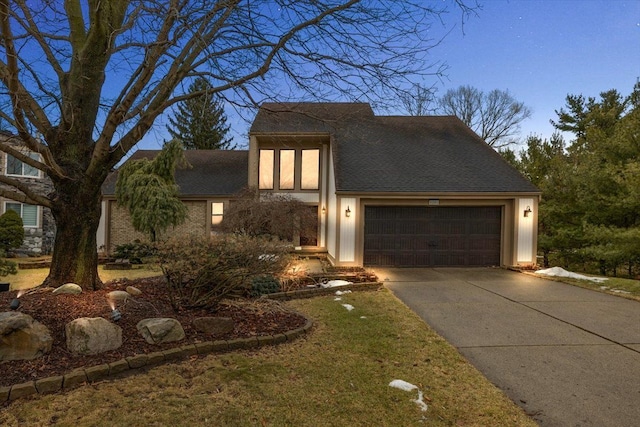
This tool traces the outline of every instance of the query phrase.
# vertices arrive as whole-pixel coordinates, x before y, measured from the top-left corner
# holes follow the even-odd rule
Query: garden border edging
[[[203,355],[234,350],[249,349],[290,342],[309,331],[313,325],[313,321],[303,314],[299,313],[307,320],[304,326],[280,334],[259,336],[229,340],[217,340],[191,344],[156,352],[131,356],[109,363],[76,369],[64,375],[49,377],[8,386],[0,387],[0,406],[20,398],[36,394],[46,394],[69,390],[80,386],[86,383],[92,383],[112,377],[126,371],[146,367],[152,367],[167,362],[177,361],[195,355]],[[262,297],[279,301],[313,297],[332,294],[339,290],[359,291],[378,290],[383,286],[383,282],[364,282],[336,287],[324,288],[314,288],[268,294]]]

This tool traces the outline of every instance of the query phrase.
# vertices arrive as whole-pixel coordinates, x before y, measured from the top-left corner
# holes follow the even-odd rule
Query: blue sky
[[[487,92],[495,89],[506,90],[533,110],[532,117],[521,125],[521,140],[532,133],[547,139],[554,132],[549,120],[558,118],[554,111],[564,107],[567,94],[579,94],[596,97],[603,91],[616,88],[622,95],[628,95],[640,74],[640,0],[479,0],[482,7],[477,16],[470,16],[462,27],[459,12],[451,10],[441,23],[434,23],[432,29],[435,37],[448,33],[445,39],[431,51],[433,61],[445,61],[449,67],[444,78],[423,82],[426,87],[436,82],[439,94],[462,85],[470,85]],[[165,132],[161,119],[137,148],[160,148]],[[234,118],[233,110],[226,111],[233,127],[234,142],[242,146],[246,144],[247,123]]]
[[[548,120],[558,118],[554,111],[564,107],[567,94],[580,94],[597,97],[599,93],[611,89],[617,89],[622,95],[628,95],[640,74],[640,0],[481,0],[482,8],[477,17],[472,17],[465,23],[463,34],[457,19],[445,22],[445,26],[458,25],[445,40],[432,51],[434,58],[440,58],[449,64],[449,70],[439,89],[441,94],[448,89],[467,84],[485,91],[496,89],[509,90],[516,99],[523,102],[533,110],[532,118],[522,124],[522,137],[533,134],[548,138],[554,131]]]

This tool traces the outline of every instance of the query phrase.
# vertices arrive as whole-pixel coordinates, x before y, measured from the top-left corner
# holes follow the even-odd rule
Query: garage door
[[[406,206],[365,206],[364,259],[364,264],[371,266],[423,267],[452,266],[491,266],[500,264],[501,219],[502,207],[428,207]]]

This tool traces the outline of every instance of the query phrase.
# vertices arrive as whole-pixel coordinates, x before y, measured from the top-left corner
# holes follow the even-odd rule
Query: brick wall
[[[115,247],[122,244],[131,242],[137,239],[144,241],[148,240],[147,236],[134,230],[128,212],[123,208],[118,206],[115,201],[110,201],[109,206],[110,211],[109,232],[110,251],[113,251]],[[184,223],[174,228],[167,230],[162,237],[178,235],[188,235],[192,234],[204,236],[206,232],[207,220],[207,201],[185,201],[188,211],[187,218]]]

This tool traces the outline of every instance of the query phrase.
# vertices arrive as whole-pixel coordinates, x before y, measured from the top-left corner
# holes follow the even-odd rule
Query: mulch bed
[[[215,313],[199,310],[183,310],[176,313],[171,306],[165,288],[164,276],[132,280],[122,280],[106,284],[103,290],[83,292],[79,295],[53,295],[50,289],[38,289],[21,297],[21,307],[17,310],[29,315],[49,328],[54,341],[52,351],[43,357],[28,361],[8,361],[1,364],[0,386],[6,386],[58,375],[63,375],[76,368],[113,362],[130,356],[155,352],[189,344],[217,340],[224,340],[282,333],[304,326],[307,320],[301,315],[282,308],[277,302],[260,300],[223,303]],[[128,286],[135,286],[143,293],[117,306],[123,317],[117,324],[122,328],[123,345],[117,350],[90,356],[75,355],[67,351],[64,331],[66,323],[81,317],[103,317],[111,321],[111,309],[107,302],[106,293],[115,290],[124,290]],[[177,319],[185,329],[186,339],[179,342],[160,345],[150,345],[137,333],[136,325],[141,319],[167,316]],[[230,334],[214,336],[198,332],[192,326],[193,319],[208,316],[231,317],[235,322],[235,328]],[[16,292],[1,292],[0,297],[0,311],[8,311],[10,302],[16,296]]]

